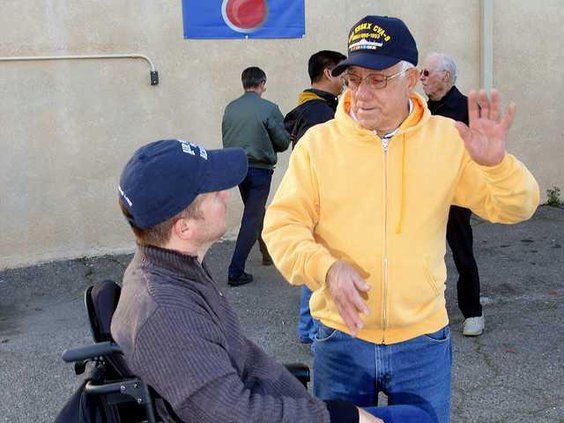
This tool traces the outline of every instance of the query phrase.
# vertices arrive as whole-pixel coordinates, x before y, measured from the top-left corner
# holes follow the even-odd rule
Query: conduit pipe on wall
[[[482,0],[481,7],[481,29],[482,33],[481,42],[481,86],[489,93],[491,90],[493,82],[493,0]]]
[[[0,57],[0,62],[30,61],[40,61],[63,60],[73,60],[106,59],[142,59],[149,63],[151,68],[150,75],[150,81],[151,85],[158,85],[159,81],[159,77],[158,72],[150,58],[141,54],[136,54],[128,53],[126,54],[111,54],[89,55],[77,55],[55,56],[32,56],[10,57]]]

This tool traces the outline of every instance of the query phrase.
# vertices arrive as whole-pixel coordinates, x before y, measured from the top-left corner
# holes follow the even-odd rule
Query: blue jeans
[[[265,212],[265,208],[269,193],[273,171],[272,169],[266,169],[249,167],[248,172],[245,178],[239,185],[239,189],[244,206],[243,216],[232,259],[228,269],[228,273],[230,277],[239,277],[245,270],[245,263],[252,248],[262,231]]]
[[[450,408],[452,352],[450,333],[448,326],[434,333],[419,336],[410,340],[390,345],[376,344],[353,338],[347,334],[328,327],[319,322],[318,331],[314,341],[313,386],[314,395],[322,399],[337,399],[348,400],[361,407],[377,406],[378,392],[387,394],[389,405],[405,404],[420,407],[431,415],[434,421],[443,423],[449,421]]]
[[[301,343],[312,343],[317,332],[317,320],[312,317],[310,312],[309,303],[312,293],[312,291],[306,286],[304,284],[301,288],[301,296],[299,317],[298,324],[298,336]]]

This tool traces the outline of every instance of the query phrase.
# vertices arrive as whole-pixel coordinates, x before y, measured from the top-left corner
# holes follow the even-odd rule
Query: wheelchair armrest
[[[295,377],[307,388],[307,384],[309,383],[310,379],[310,370],[308,366],[304,364],[300,363],[290,363],[284,365],[290,373]]]
[[[61,358],[66,362],[77,362],[83,360],[107,355],[113,353],[122,353],[120,347],[116,344],[112,342],[106,341],[108,342],[101,342],[86,346],[65,350]]]

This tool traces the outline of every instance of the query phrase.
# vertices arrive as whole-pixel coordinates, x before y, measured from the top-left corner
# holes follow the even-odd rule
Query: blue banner
[[[247,38],[302,38],[305,34],[305,11],[304,0],[182,0],[184,29],[184,38],[189,39]]]

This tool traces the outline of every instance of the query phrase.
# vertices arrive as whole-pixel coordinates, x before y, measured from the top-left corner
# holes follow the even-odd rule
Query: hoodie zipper
[[[383,329],[382,340],[383,345],[385,338],[385,331],[388,323],[387,312],[388,279],[388,201],[388,154],[389,144],[391,137],[386,140],[384,138],[382,143],[384,154],[384,234],[383,269],[383,318],[382,327]]]

